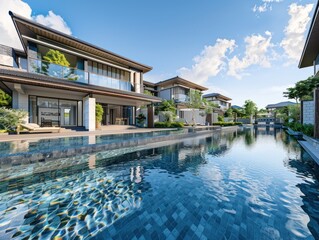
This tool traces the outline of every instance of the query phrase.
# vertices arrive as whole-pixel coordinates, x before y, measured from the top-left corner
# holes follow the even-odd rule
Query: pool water
[[[16,140],[12,141],[0,142],[0,156],[13,155],[25,153],[29,153],[45,151],[61,150],[70,148],[70,147],[74,148],[88,145],[97,144],[103,144],[116,143],[121,142],[127,140],[137,140],[141,138],[150,138],[160,136],[164,136],[174,134],[180,134],[186,132],[183,130],[164,130],[162,131],[158,131],[139,133],[112,134],[104,135],[98,135],[84,136],[72,137],[54,138],[35,140]]]
[[[104,158],[93,156],[95,163],[89,162],[65,168],[59,168],[4,180],[0,184],[0,239],[22,239],[28,237],[44,239],[123,239],[319,239],[319,197],[318,168],[308,154],[301,149],[298,143],[280,130],[272,129],[247,129],[224,133],[216,133],[209,137],[185,140],[175,144],[152,149],[142,149]]]

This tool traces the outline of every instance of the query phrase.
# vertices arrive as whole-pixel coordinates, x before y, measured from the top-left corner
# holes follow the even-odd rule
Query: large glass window
[[[43,127],[60,126],[82,126],[82,101],[76,101],[59,99],[30,96],[29,100],[29,104],[30,108],[29,107],[30,121],[32,123],[36,123]]]
[[[61,126],[76,126],[77,124],[77,101],[61,100],[60,101],[59,105],[60,111],[60,122]]]

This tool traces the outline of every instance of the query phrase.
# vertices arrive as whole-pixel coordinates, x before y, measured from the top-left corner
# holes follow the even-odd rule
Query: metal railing
[[[41,60],[29,58],[28,63],[28,68],[29,72],[34,73],[41,74],[62,79],[79,83],[99,86],[128,91],[132,91],[132,84],[128,81],[121,80],[98,74],[70,67],[68,67],[56,64]]]

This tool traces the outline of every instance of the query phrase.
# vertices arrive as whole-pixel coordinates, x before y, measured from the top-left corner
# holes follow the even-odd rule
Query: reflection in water
[[[126,238],[165,239],[169,238],[246,239],[306,239],[318,238],[319,208],[318,194],[319,184],[314,171],[318,171],[311,158],[301,150],[296,142],[280,130],[274,129],[249,128],[241,131],[215,133],[210,137],[193,139],[163,147],[151,149],[136,148],[110,151],[30,165],[36,172],[22,172],[23,168],[11,166],[5,170],[16,171],[15,177],[9,178],[5,171],[0,171],[0,214],[0,236],[22,238],[28,236],[44,238],[62,237],[67,238],[96,236],[97,239]]]

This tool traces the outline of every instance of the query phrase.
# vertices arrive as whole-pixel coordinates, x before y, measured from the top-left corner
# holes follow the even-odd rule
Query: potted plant
[[[103,116],[104,111],[103,108],[101,104],[96,104],[96,129],[101,129],[101,123]]]
[[[145,119],[146,121],[146,116],[142,113],[140,113],[136,118],[137,122],[137,126],[142,127],[144,127]]]

